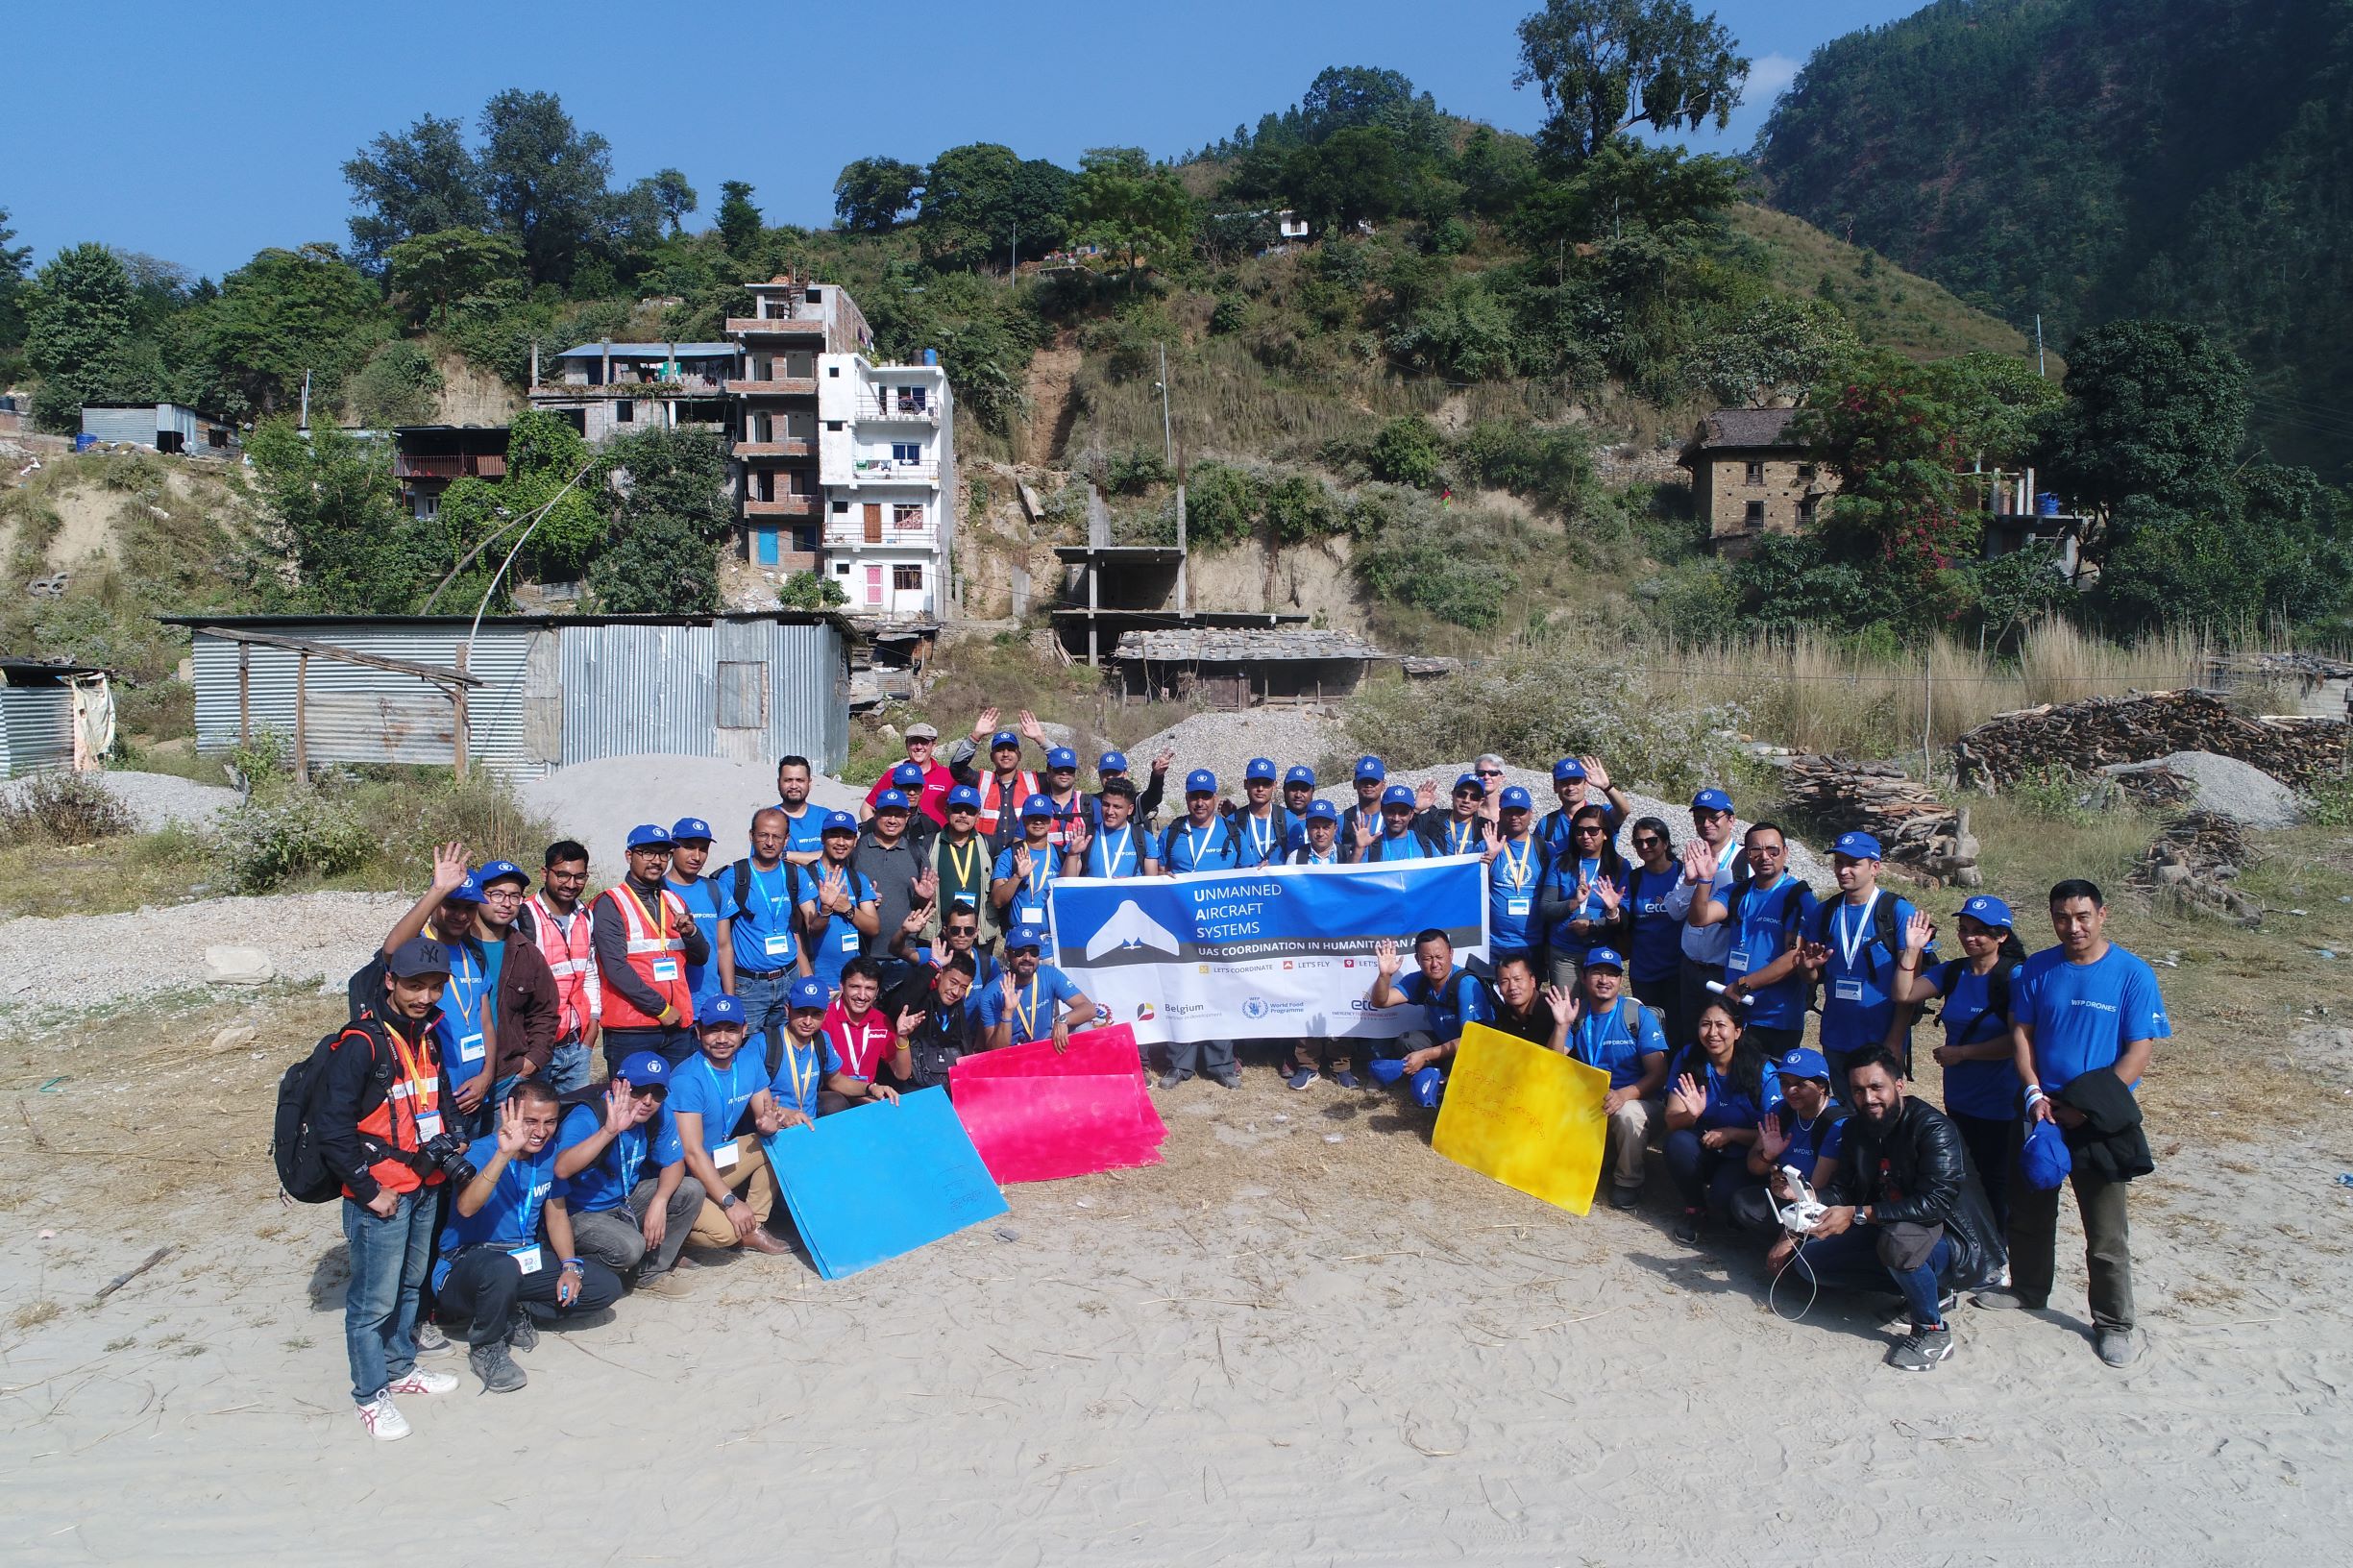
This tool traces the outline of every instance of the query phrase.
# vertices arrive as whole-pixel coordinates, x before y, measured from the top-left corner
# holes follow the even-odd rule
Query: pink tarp
[[[1057,1055],[1049,1042],[1033,1042],[962,1058],[951,1070],[949,1087],[955,1109],[985,1165],[999,1184],[1055,1179],[1158,1163],[1165,1129],[1146,1095],[1144,1075],[1130,1026],[1120,1025],[1072,1034],[1066,1053]]]

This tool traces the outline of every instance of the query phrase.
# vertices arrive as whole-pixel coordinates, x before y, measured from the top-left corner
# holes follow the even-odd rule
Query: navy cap
[[[919,790],[925,782],[924,769],[909,761],[894,768],[891,776],[893,784],[903,789]]]
[[[1732,800],[1725,791],[1717,788],[1705,788],[1695,794],[1690,806],[1693,811],[1704,810],[1729,812],[1733,810]]]
[[[812,976],[797,978],[788,991],[788,1006],[791,1011],[818,1010],[822,1011],[828,1006],[829,998],[826,983]]]
[[[1339,814],[1331,801],[1319,798],[1311,802],[1305,812],[1305,819],[1310,821],[1323,821],[1337,823]]]
[[[1097,770],[1099,773],[1126,772],[1130,767],[1123,753],[1116,750],[1110,750],[1103,753],[1098,759]]]
[[[1586,968],[1609,968],[1623,972],[1625,966],[1624,958],[1615,950],[1606,946],[1597,946],[1587,950],[1582,967]]]
[[[1046,764],[1048,771],[1069,770],[1075,772],[1079,766],[1078,755],[1074,749],[1066,747],[1057,747],[1047,752]]]
[[[672,1068],[666,1059],[658,1053],[650,1050],[641,1050],[630,1055],[622,1062],[614,1076],[625,1080],[636,1090],[668,1086]]]
[[[748,1016],[742,1002],[734,996],[723,993],[707,999],[699,1010],[698,1024],[703,1026],[727,1023],[742,1024],[748,1022]]]
[[[475,873],[475,881],[484,889],[499,881],[514,880],[527,890],[531,884],[531,880],[522,868],[510,860],[499,859],[486,864]]]
[[[2006,902],[1998,896],[1978,894],[1966,900],[1959,911],[1961,915],[1969,917],[1991,928],[2008,929],[2014,925],[2013,914]]]
[[[1466,790],[1476,791],[1483,796],[1485,792],[1484,782],[1476,772],[1466,772],[1458,776],[1452,788],[1452,793],[1460,793]]]
[[[1216,794],[1218,786],[1214,773],[1208,769],[1196,769],[1188,773],[1185,782],[1186,795],[1206,794]]]
[[[1773,1061],[1772,1068],[1779,1077],[1828,1079],[1831,1073],[1826,1055],[1816,1048],[1799,1046],[1791,1049]]]
[[[909,796],[896,787],[880,792],[874,799],[873,808],[877,813],[887,810],[908,811],[912,808]]]
[[[1360,757],[1355,765],[1354,775],[1357,780],[1382,780],[1385,778],[1385,768],[1381,758],[1375,755],[1368,754]]]
[[[1882,850],[1878,840],[1871,833],[1860,831],[1850,831],[1839,836],[1831,845],[1833,854],[1858,859],[1878,860],[1882,858]]]
[[[1286,786],[1302,785],[1311,788],[1316,784],[1316,776],[1312,769],[1304,765],[1295,765],[1285,772],[1283,781]]]
[[[1256,757],[1249,760],[1245,768],[1244,781],[1275,781],[1278,777],[1278,770],[1271,758]]]
[[[1501,794],[1499,807],[1504,810],[1517,809],[1533,810],[1532,798],[1526,787],[1511,785],[1506,787]]]
[[[469,873],[457,886],[448,892],[444,896],[445,901],[453,901],[479,905],[483,900],[483,893],[478,878]]]
[[[1381,797],[1381,805],[1384,809],[1398,805],[1412,807],[1418,803],[1414,790],[1405,784],[1394,784],[1385,789]]]
[[[431,975],[447,976],[452,971],[447,949],[441,942],[416,936],[402,943],[387,960],[386,968],[391,975],[403,978],[414,978]]]
[[[670,836],[674,844],[695,841],[711,841],[715,837],[708,823],[700,819],[689,817],[680,819],[673,825]]]
[[[630,828],[626,840],[626,847],[630,849],[649,848],[668,848],[674,841],[671,832],[658,824],[646,823]]]
[[[1008,953],[1024,948],[1031,948],[1042,951],[1046,943],[1046,934],[1042,928],[1033,925],[1022,925],[1014,929],[1005,939],[1005,949]]]
[[[1020,738],[1017,733],[1012,730],[999,730],[991,738],[990,747],[991,751],[1010,747],[1017,749],[1020,746]]]
[[[949,790],[945,797],[945,809],[951,811],[961,807],[978,810],[981,805],[981,795],[975,787],[968,785],[957,785]]]
[[[1051,799],[1042,795],[1031,795],[1020,805],[1019,816],[1024,820],[1039,818],[1050,818],[1056,815],[1057,807]]]
[[[1551,775],[1556,783],[1587,778],[1587,772],[1581,762],[1573,757],[1564,757],[1554,763]]]
[[[836,811],[827,813],[821,826],[821,838],[838,832],[857,833],[859,824],[856,818],[848,811]]]

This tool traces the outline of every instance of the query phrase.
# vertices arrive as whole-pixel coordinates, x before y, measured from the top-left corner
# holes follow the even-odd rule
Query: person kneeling
[[[1848,1149],[1822,1201],[1829,1205],[1802,1236],[1784,1237],[1767,1259],[1776,1273],[1792,1266],[1820,1285],[1853,1289],[1894,1289],[1904,1297],[1911,1329],[1890,1353],[1889,1364],[1906,1371],[1926,1371],[1950,1355],[1954,1344],[1942,1309],[1951,1289],[1992,1279],[2005,1261],[1986,1202],[1969,1167],[1960,1133],[1949,1117],[1924,1101],[1904,1094],[1900,1063],[1883,1048],[1864,1056],[1850,1066],[1849,1085],[1855,1114],[1846,1124]]]
[[[435,1287],[441,1311],[469,1317],[469,1364],[490,1392],[519,1390],[527,1381],[508,1351],[534,1349],[538,1335],[530,1316],[592,1312],[609,1306],[622,1294],[622,1281],[601,1261],[576,1256],[562,1179],[555,1173],[558,1099],[540,1078],[522,1080],[499,1109],[495,1135],[477,1140],[468,1153],[476,1173],[455,1195],[449,1223],[443,1230]]]
[[[1409,1076],[1413,1094],[1422,1107],[1435,1109],[1443,1090],[1443,1066],[1457,1054],[1466,1025],[1492,1021],[1494,1009],[1484,984],[1466,968],[1455,965],[1451,940],[1443,929],[1430,928],[1417,935],[1412,950],[1417,972],[1399,982],[1400,957],[1395,942],[1384,939],[1376,947],[1377,973],[1368,998],[1375,1010],[1418,1003],[1425,1011],[1426,1028],[1407,1031],[1394,1041],[1377,1045],[1372,1069],[1376,1080],[1386,1085]],[[1396,1058],[1383,1054],[1391,1048],[1401,1052]]]
[[[1780,1211],[1794,1196],[1783,1171],[1796,1170],[1815,1194],[1826,1188],[1836,1175],[1844,1150],[1847,1111],[1832,1095],[1829,1064],[1821,1051],[1802,1046],[1789,1049],[1768,1066],[1781,1086],[1782,1105],[1759,1119],[1756,1141],[1749,1148],[1748,1168],[1754,1181],[1734,1190],[1729,1204],[1733,1218],[1744,1229],[1764,1237],[1782,1234]]]
[[[705,1195],[699,1182],[685,1173],[683,1147],[665,1106],[671,1070],[665,1058],[650,1050],[633,1053],[607,1084],[578,1091],[561,1117],[555,1173],[569,1184],[569,1205],[576,1242],[583,1257],[596,1259],[625,1278],[634,1270],[637,1289],[665,1286]]]
[[[1666,1043],[1657,1013],[1623,992],[1624,960],[1614,949],[1598,945],[1587,953],[1582,973],[1582,994],[1569,1009],[1571,1028],[1560,1048],[1572,1058],[1610,1074],[1605,1108],[1608,1122],[1606,1138],[1613,1178],[1612,1207],[1626,1211],[1637,1207],[1646,1173],[1646,1151],[1652,1129],[1662,1117],[1661,1094],[1667,1076]]]

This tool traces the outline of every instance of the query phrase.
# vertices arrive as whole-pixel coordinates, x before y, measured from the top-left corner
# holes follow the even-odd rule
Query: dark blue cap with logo
[[[902,789],[920,790],[925,782],[925,774],[922,768],[913,763],[901,763],[894,768],[891,777],[893,784]]]
[[[666,1059],[658,1053],[650,1050],[642,1050],[631,1054],[621,1063],[614,1076],[626,1082],[635,1090],[653,1088],[666,1088],[671,1076],[671,1067]]]
[[[1042,928],[1026,924],[1015,928],[1005,939],[1005,950],[1009,953],[1026,948],[1042,952],[1046,942],[1046,934]]]
[[[836,810],[827,814],[821,826],[821,837],[842,832],[857,834],[859,825],[857,820],[851,812]]]
[[[1554,763],[1551,775],[1556,783],[1587,778],[1587,772],[1582,763],[1574,757],[1564,757]]]
[[[531,884],[531,880],[522,868],[510,860],[501,859],[487,863],[475,873],[475,879],[479,886],[485,889],[498,882],[511,880],[527,890]]]
[[[1055,803],[1047,796],[1041,795],[1031,795],[1020,805],[1019,816],[1025,820],[1053,817],[1058,812]]]
[[[444,895],[445,900],[479,905],[483,900],[483,891],[476,875],[469,874]]]
[[[1072,747],[1057,747],[1048,751],[1046,761],[1047,771],[1076,771],[1079,766],[1078,755]]]
[[[391,975],[402,978],[414,978],[436,975],[445,977],[452,971],[447,949],[440,942],[417,936],[402,943],[387,960],[386,968]]]
[[[707,822],[699,818],[687,817],[677,821],[671,829],[671,838],[674,844],[679,844],[699,841],[707,842],[714,840],[714,835]]]
[[[742,1002],[735,996],[724,993],[709,998],[699,1006],[697,1022],[703,1026],[731,1023],[742,1024],[748,1022],[748,1016]]]
[[[1380,802],[1383,809],[1398,806],[1413,807],[1418,803],[1414,790],[1409,786],[1401,783],[1387,786],[1383,792]]]
[[[1311,788],[1316,784],[1316,776],[1312,769],[1304,765],[1294,765],[1284,772],[1283,782],[1286,786],[1302,785]]]
[[[1305,819],[1309,821],[1322,821],[1335,822],[1338,821],[1339,813],[1331,801],[1319,798],[1312,801],[1305,811]]]
[[[950,811],[960,808],[968,808],[977,811],[981,805],[980,792],[971,785],[957,785],[949,790],[945,797],[945,808]]]
[[[1730,812],[1734,809],[1730,796],[1721,789],[1712,787],[1699,791],[1692,799],[1691,810]]]
[[[811,976],[795,979],[788,992],[788,1006],[791,1011],[823,1010],[828,1006],[829,996],[825,982]]]
[[[896,788],[881,791],[874,799],[873,808],[877,813],[888,810],[904,812],[911,809],[911,802],[907,794]]]
[[[1800,1046],[1788,1050],[1773,1062],[1772,1066],[1777,1076],[1827,1080],[1831,1073],[1826,1054],[1817,1049]]]
[[[1099,773],[1125,773],[1130,766],[1123,753],[1116,750],[1109,750],[1102,753],[1098,759],[1097,768]]]
[[[1021,744],[1019,735],[1014,730],[999,730],[991,738],[990,748],[993,751],[1010,747],[1018,749]]]
[[[1381,758],[1375,755],[1367,754],[1358,758],[1354,768],[1354,776],[1358,781],[1372,780],[1378,781],[1385,778],[1385,768]]]
[[[1244,781],[1275,781],[1278,776],[1278,770],[1271,758],[1256,757],[1249,760],[1244,771]]]
[[[1532,797],[1525,787],[1510,784],[1502,791],[1498,807],[1503,810],[1532,810]]]
[[[654,823],[643,823],[630,829],[626,838],[626,848],[633,849],[668,848],[674,843],[674,836],[670,830]]]
[[[1597,946],[1587,950],[1582,967],[1586,968],[1608,968],[1623,972],[1625,966],[1624,958],[1614,949],[1606,946]]]

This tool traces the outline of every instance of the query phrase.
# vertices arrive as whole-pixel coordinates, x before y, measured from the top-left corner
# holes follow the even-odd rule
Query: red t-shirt
[[[919,798],[915,801],[916,809],[936,824],[944,826],[944,796],[955,784],[953,774],[944,764],[935,761],[925,770],[925,781]],[[882,792],[895,787],[891,779],[897,768],[908,765],[906,761],[896,764],[871,786],[866,797],[870,811]]]
[[[861,1019],[851,1020],[838,996],[829,1004],[821,1025],[828,1044],[827,1073],[840,1071],[861,1081],[870,1082],[881,1063],[895,1047],[895,1030],[879,1006],[870,1008]]]

